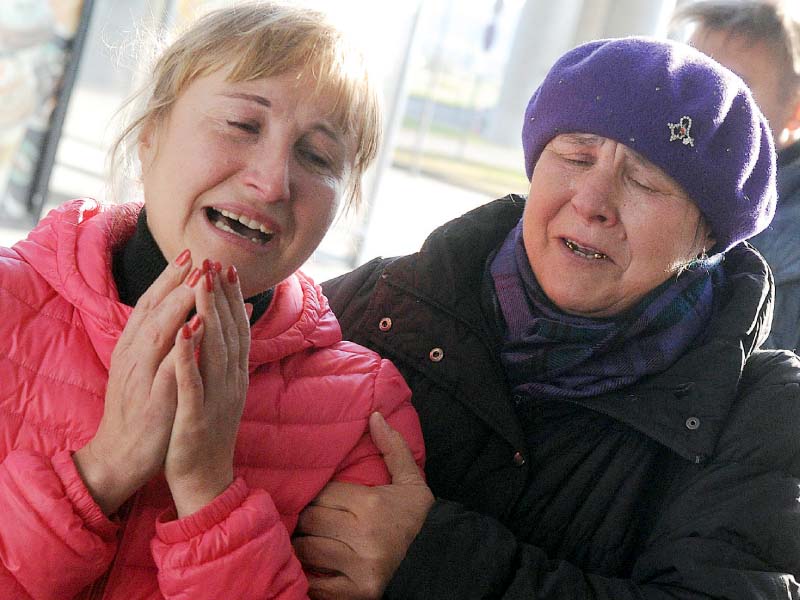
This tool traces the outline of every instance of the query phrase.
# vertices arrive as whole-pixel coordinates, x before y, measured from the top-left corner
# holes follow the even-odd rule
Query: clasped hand
[[[209,503],[233,481],[233,451],[248,387],[249,321],[234,266],[221,273],[221,264],[205,261],[203,267],[192,270],[191,260],[172,262],[140,298],[112,354],[103,416],[92,440],[72,456],[91,494],[107,516],[163,468],[179,517],[193,513]],[[197,314],[186,324],[186,316],[193,307]]]

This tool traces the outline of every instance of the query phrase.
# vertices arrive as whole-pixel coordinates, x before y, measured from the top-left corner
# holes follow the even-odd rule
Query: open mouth
[[[208,206],[205,210],[208,219],[214,226],[221,230],[238,236],[258,245],[265,245],[273,238],[274,232],[267,226],[249,218],[223,209],[216,209]]]
[[[584,258],[596,260],[602,260],[609,258],[606,254],[599,252],[595,249],[583,247],[571,240],[564,238],[564,245],[575,254]]]

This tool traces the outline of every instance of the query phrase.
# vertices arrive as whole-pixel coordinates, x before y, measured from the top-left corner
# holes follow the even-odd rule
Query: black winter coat
[[[703,339],[668,370],[615,393],[576,402],[542,399],[526,403],[512,397],[497,357],[498,328],[480,296],[487,258],[520,218],[525,199],[513,195],[466,214],[433,232],[419,253],[395,259],[377,259],[322,286],[348,338],[372,348],[394,361],[412,388],[427,447],[427,477],[437,501],[385,594],[388,598],[709,599],[800,598],[800,416],[800,360],[790,352],[758,351],[771,301],[771,277],[761,257],[743,244],[727,254],[725,298]]]

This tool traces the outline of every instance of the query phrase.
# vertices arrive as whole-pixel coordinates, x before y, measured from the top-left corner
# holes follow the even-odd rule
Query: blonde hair
[[[342,33],[321,12],[274,2],[249,2],[212,11],[194,22],[161,53],[146,82],[130,101],[132,107],[138,99],[140,107],[130,118],[130,122],[113,143],[110,154],[112,173],[129,172],[134,164],[138,141],[144,125],[163,123],[181,93],[196,79],[223,68],[230,68],[229,79],[236,82],[247,81],[297,72],[299,80],[311,83],[310,95],[321,94],[333,99],[330,118],[355,149],[353,165],[346,191],[345,206],[357,208],[361,201],[361,177],[377,154],[381,136],[381,111],[379,99],[361,54],[349,44]]]

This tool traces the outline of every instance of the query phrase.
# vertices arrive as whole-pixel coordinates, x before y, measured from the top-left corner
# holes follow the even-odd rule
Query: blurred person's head
[[[687,3],[679,8],[673,17],[673,25],[686,27],[689,32],[687,42],[741,76],[750,88],[759,106],[769,122],[777,147],[782,148],[795,140],[800,129],[800,21],[797,15],[800,11],[796,8],[793,15],[788,2],[762,0],[703,0]]]
[[[719,254],[764,229],[773,216],[776,201],[774,148],[768,124],[741,79],[705,55],[684,44],[645,38],[625,38],[590,42],[568,52],[556,62],[528,103],[522,135],[530,191],[523,218],[523,242],[533,271],[545,294],[562,310],[582,316],[611,317],[631,307],[651,291],[711,254]]]
[[[197,261],[205,257],[237,265],[246,296],[268,289],[300,267],[315,250],[332,222],[343,198],[356,205],[360,200],[360,177],[376,155],[380,136],[380,111],[378,97],[360,55],[320,12],[264,1],[216,10],[194,22],[159,55],[144,91],[143,105],[112,150],[116,155],[138,155],[148,225],[157,244],[168,260],[188,247]]]

